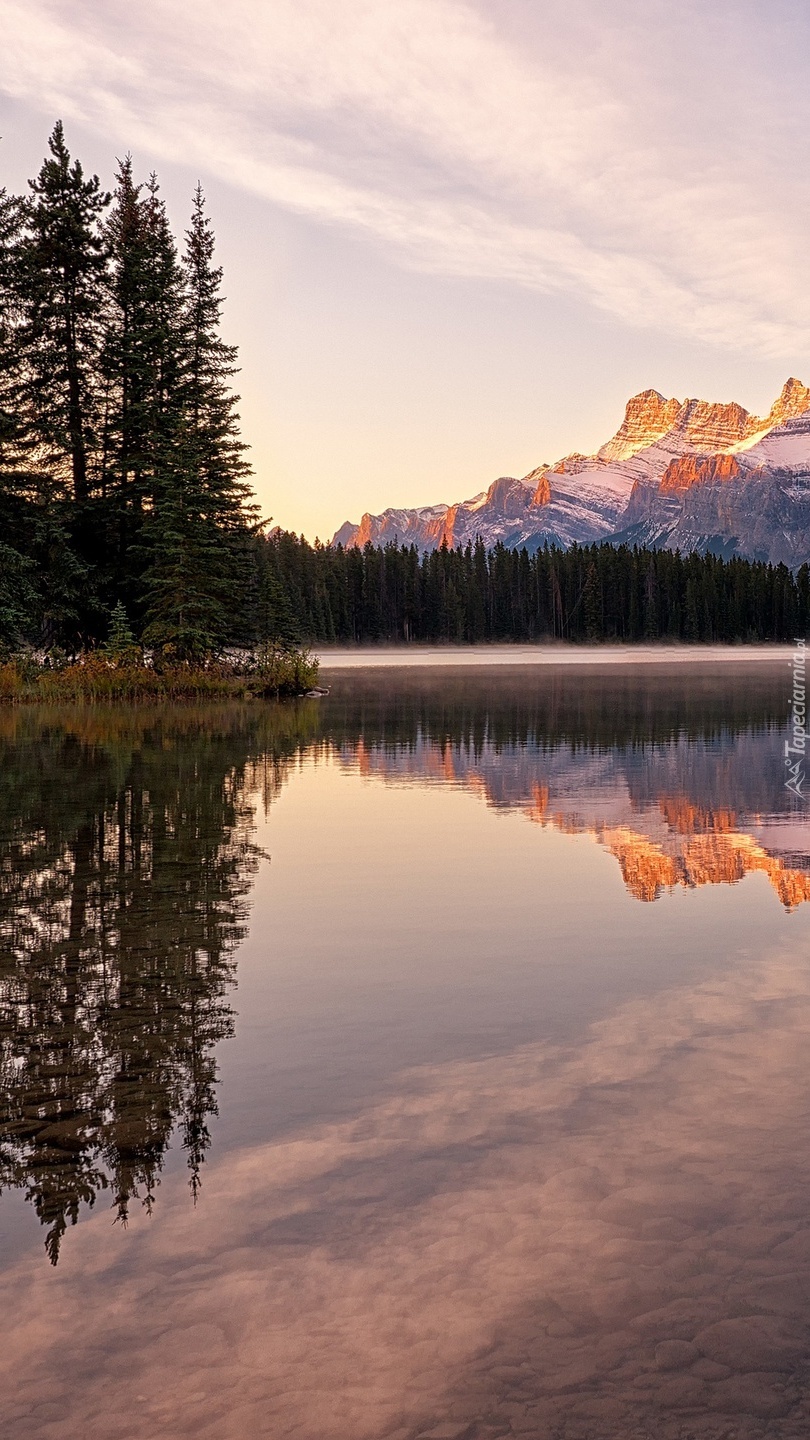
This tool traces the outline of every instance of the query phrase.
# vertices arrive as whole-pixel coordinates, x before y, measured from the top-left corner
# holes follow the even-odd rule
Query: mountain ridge
[[[764,418],[752,414],[736,402],[712,402],[694,398],[677,400],[650,388],[630,397],[617,432],[591,456],[574,452],[553,463],[539,465],[522,478],[502,476],[470,500],[422,507],[388,509],[378,515],[364,514],[359,524],[346,521],[331,542],[349,547],[398,541],[424,551],[482,541],[490,549],[497,543],[532,551],[547,545],[569,546],[603,541],[731,555],[797,566],[810,559],[810,388],[791,375]]]

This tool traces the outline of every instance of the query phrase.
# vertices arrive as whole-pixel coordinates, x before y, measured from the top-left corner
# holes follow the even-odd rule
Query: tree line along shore
[[[264,623],[278,634],[316,644],[420,641],[474,644],[496,641],[751,643],[789,641],[810,631],[810,568],[806,563],[795,575],[789,568],[736,558],[639,549],[605,543],[568,549],[544,548],[534,553],[497,545],[488,552],[482,543],[420,554],[415,547],[395,544],[359,549],[313,545],[291,533],[275,533],[262,542]]]
[[[221,337],[222,272],[215,262],[215,239],[200,186],[194,191],[186,232],[174,236],[156,176],[138,179],[130,156],[119,160],[111,193],[70,154],[62,125],[55,124],[41,169],[21,196],[0,188],[0,698],[142,698],[242,694],[293,694],[314,686],[318,668],[302,647],[333,642],[599,640],[767,641],[791,639],[809,628],[808,570],[703,556],[596,546],[568,550],[441,549],[423,556],[406,544],[345,550],[266,528],[255,502],[234,389],[238,352]]]

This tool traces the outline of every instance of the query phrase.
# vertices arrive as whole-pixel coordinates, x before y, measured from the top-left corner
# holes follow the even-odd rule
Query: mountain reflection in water
[[[402,694],[395,709],[367,694],[360,736],[348,735],[339,750],[344,763],[389,783],[448,784],[466,787],[495,808],[520,810],[534,821],[568,834],[589,834],[617,858],[628,891],[641,901],[656,900],[667,887],[736,883],[748,873],[764,872],[787,910],[810,898],[810,812],[784,785],[785,696],[771,680],[752,674],[713,680],[692,675],[627,677],[556,674],[550,681],[518,686],[506,672],[497,683],[481,682],[472,694],[488,698],[473,716],[468,685],[447,679],[447,689],[459,695],[438,705],[429,681],[410,682],[410,734]]]
[[[423,1436],[539,1440],[793,1439],[810,1431],[810,1232],[807,1228],[810,994],[806,957],[810,862],[807,811],[783,788],[788,679],[779,669],[729,673],[335,674],[329,699],[284,706],[0,713],[0,1206],[25,1196],[42,1222],[55,1275],[37,1244],[6,1262],[0,1330],[4,1433],[16,1440],[187,1435],[204,1440],[415,1440]],[[420,889],[425,810],[447,860],[432,897]],[[305,1098],[271,1123],[272,1091],[287,1075]],[[333,1079],[353,1063],[364,1081],[332,1106]],[[347,883],[355,853],[372,856],[354,891]],[[214,1122],[219,1094],[243,1121]],[[354,852],[352,826],[366,825],[369,850]]]

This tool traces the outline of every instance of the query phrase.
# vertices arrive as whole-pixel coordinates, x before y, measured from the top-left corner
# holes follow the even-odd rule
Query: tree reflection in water
[[[215,1045],[233,1033],[234,952],[245,932],[246,902],[260,854],[253,841],[252,760],[259,751],[268,757],[270,789],[276,787],[306,719],[308,707],[211,709],[136,715],[95,710],[58,715],[7,713],[0,718],[0,1188],[20,1187],[47,1228],[46,1251],[55,1265],[65,1231],[102,1190],[109,1190],[117,1218],[124,1222],[134,1199],[150,1210],[172,1134],[179,1130],[195,1197],[217,1107]]]

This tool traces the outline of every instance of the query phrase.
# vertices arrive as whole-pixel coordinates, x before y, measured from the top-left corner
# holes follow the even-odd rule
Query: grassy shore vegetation
[[[223,273],[214,260],[214,237],[200,187],[193,194],[188,226],[180,242],[174,237],[154,174],[142,184],[129,157],[119,163],[112,194],[70,154],[62,125],[55,124],[41,169],[23,196],[0,189],[0,663],[0,696],[137,698],[242,693],[282,694],[311,687],[317,673],[278,602],[264,562],[263,526],[255,507],[233,385],[238,355],[220,334]]]
[[[29,702],[106,701],[121,702],[267,698],[278,699],[305,694],[317,685],[318,665],[305,649],[279,649],[270,645],[244,657],[211,659],[204,663],[147,662],[140,651],[116,659],[105,650],[86,653],[75,659],[48,656],[46,664],[28,655],[12,656],[0,665],[0,702]]]

